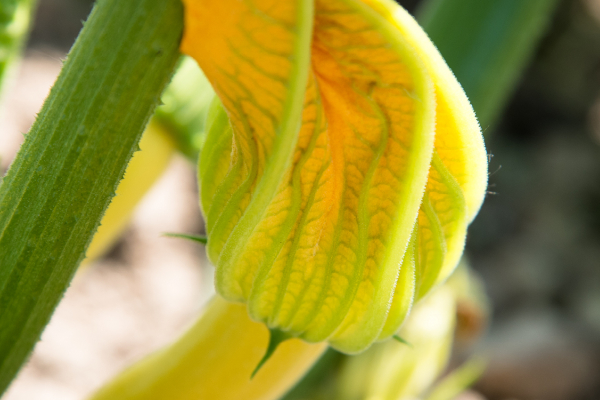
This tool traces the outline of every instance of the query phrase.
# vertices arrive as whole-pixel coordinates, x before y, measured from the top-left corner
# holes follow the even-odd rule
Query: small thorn
[[[413,345],[409,342],[404,339],[398,335],[393,335],[392,338],[399,342],[408,346],[412,348],[413,348]]]
[[[192,241],[201,243],[206,245],[208,240],[206,236],[191,235],[187,234],[171,233],[163,233],[163,236],[167,237],[188,239]]]
[[[264,355],[252,373],[249,379],[253,379],[256,374],[262,367],[272,356],[279,345],[286,340],[290,339],[292,337],[289,333],[276,329],[269,329],[270,335],[269,342],[268,346]]]

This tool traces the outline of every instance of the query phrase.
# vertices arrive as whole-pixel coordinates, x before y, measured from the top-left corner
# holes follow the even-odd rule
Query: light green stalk
[[[443,378],[432,390],[427,396],[425,400],[450,400],[454,399],[462,392],[469,387],[479,379],[485,370],[486,363],[483,358],[473,358]]]
[[[78,266],[132,154],[137,148],[139,139],[175,67],[179,55],[178,48],[182,30],[182,6],[178,0],[99,0],[74,46],[57,81],[0,188],[0,392],[4,391],[30,353],[74,274]]]

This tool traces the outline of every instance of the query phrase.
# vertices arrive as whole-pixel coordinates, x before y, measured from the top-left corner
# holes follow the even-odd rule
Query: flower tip
[[[413,345],[409,342],[400,336],[396,334],[392,336],[393,339],[412,348],[413,348]]]
[[[175,238],[180,238],[189,240],[206,245],[209,239],[205,236],[186,234],[184,234],[167,232],[162,234],[162,236],[166,237]]]
[[[265,353],[251,374],[250,379],[253,379],[256,374],[262,367],[271,357],[280,344],[285,341],[292,338],[290,334],[279,329],[271,328],[269,331],[269,342]]]

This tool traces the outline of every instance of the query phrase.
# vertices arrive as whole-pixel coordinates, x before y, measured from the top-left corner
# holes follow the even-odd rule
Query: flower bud
[[[391,337],[404,321],[414,300],[424,296],[451,273],[462,254],[467,226],[481,205],[487,181],[487,160],[479,127],[464,92],[425,33],[405,11],[390,0],[244,1],[186,0],[186,28],[181,49],[197,60],[221,101],[213,105],[199,169],[201,204],[207,224],[209,258],[216,265],[216,288],[227,300],[246,302],[251,317],[277,329],[310,342],[326,341],[346,354],[362,351],[376,341]]]

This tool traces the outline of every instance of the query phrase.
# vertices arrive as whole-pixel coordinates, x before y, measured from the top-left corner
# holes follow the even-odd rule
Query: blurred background
[[[489,194],[479,215],[470,228],[466,253],[474,270],[481,276],[491,301],[491,322],[476,350],[489,358],[487,369],[468,397],[473,399],[508,400],[600,400],[600,0],[562,0],[559,5],[509,101],[495,124],[482,125],[490,158]],[[212,292],[212,273],[200,245],[179,239],[162,237],[163,232],[201,233],[203,228],[197,202],[195,166],[182,156],[174,156],[167,171],[138,206],[124,235],[103,258],[80,270],[28,363],[3,399],[10,400],[80,400],[129,363],[177,337],[190,324]],[[3,175],[35,117],[94,1],[84,0],[41,0],[25,56],[0,108],[0,171]],[[400,1],[411,13],[418,8],[420,0]]]

